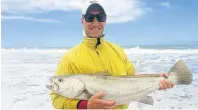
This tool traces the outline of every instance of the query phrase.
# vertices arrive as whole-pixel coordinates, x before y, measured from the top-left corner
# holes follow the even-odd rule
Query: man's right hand
[[[91,97],[88,101],[87,109],[112,109],[116,108],[117,104],[116,106],[115,101],[110,101],[109,99],[109,101],[101,99],[105,94],[102,92],[100,92],[96,94]]]

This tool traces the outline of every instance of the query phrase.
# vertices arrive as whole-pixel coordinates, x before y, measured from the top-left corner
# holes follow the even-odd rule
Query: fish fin
[[[144,99],[139,101],[140,102],[145,104],[152,105],[154,104],[154,101],[152,97],[150,96],[146,96]]]
[[[90,93],[89,93],[87,89],[85,89],[84,92],[85,93],[87,94],[88,99],[94,95]]]
[[[81,100],[87,100],[91,97],[89,93],[85,90],[78,96],[74,98],[76,99]]]
[[[186,65],[184,61],[185,60],[180,59],[182,60],[180,60],[171,68],[169,72],[168,72],[170,76],[172,76],[176,78],[176,84],[183,84],[187,85],[191,84],[192,80],[192,74],[188,67]]]

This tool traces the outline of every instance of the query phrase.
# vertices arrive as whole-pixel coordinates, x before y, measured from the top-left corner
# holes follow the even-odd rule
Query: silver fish
[[[192,74],[190,70],[188,68],[183,60],[179,60],[170,70],[168,73],[169,75],[167,78],[163,77],[158,74],[133,75],[131,76],[110,76],[106,75],[90,74],[78,74],[63,76],[54,76],[50,78],[50,83],[53,85],[46,85],[46,87],[55,93],[64,96],[68,98],[83,100],[87,100],[93,95],[101,91],[105,93],[105,96],[101,99],[108,100],[113,100],[115,101],[117,105],[124,104],[128,104],[133,101],[141,102],[149,104],[153,104],[153,100],[152,97],[148,96],[150,93],[154,92],[160,88],[159,84],[160,80],[167,79],[168,81],[172,81],[175,85],[187,85],[191,84],[192,80]]]

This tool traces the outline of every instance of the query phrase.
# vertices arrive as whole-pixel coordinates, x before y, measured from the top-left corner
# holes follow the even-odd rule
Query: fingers
[[[168,78],[168,74],[166,73],[160,73],[160,76],[165,76],[163,77]]]
[[[92,97],[96,99],[98,99],[102,98],[105,94],[103,92],[99,92],[97,93],[93,96]]]
[[[169,80],[161,80],[160,83],[160,88],[161,90],[166,89],[173,88],[174,87],[174,83],[172,82],[167,81]]]
[[[161,80],[160,83],[160,89],[163,90],[167,88],[166,84],[165,84],[164,80]]]
[[[165,76],[168,77],[168,73],[164,73]]]
[[[97,98],[96,103],[101,104],[105,106],[111,106],[115,105],[115,101],[111,101],[99,99],[98,100]]]
[[[169,80],[161,80],[160,83],[160,89],[163,89],[161,90],[166,89],[173,88],[174,87],[174,83],[172,82],[167,81]],[[168,74],[166,73],[161,73],[160,76],[165,76],[163,77],[168,78]]]
[[[118,106],[115,104],[111,106],[104,106],[105,109],[114,109]]]
[[[95,100],[95,103],[104,105],[105,106],[111,106],[115,105],[115,101],[107,100],[103,100],[102,98],[105,94],[103,92],[99,92],[95,94],[92,98],[96,99]]]
[[[168,88],[166,89],[171,88],[171,84],[168,80],[164,80]]]
[[[103,100],[102,98],[105,94],[102,92],[98,92],[100,93],[97,93],[88,100],[88,105],[86,106],[90,109],[94,109],[98,108],[103,109],[112,109],[116,108],[117,105],[116,105],[115,101],[109,100]]]
[[[172,82],[171,83],[171,88],[173,88],[175,84]]]

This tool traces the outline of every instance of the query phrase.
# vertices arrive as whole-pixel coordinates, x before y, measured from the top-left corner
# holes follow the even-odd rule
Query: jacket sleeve
[[[131,75],[135,74],[135,69],[133,65],[129,59],[128,58],[126,54],[123,50],[122,48],[121,50],[123,59],[126,67],[127,73],[129,75]]]
[[[52,105],[57,109],[77,109],[77,105],[79,101],[79,100],[70,99],[57,94],[53,92],[51,92],[50,96],[52,100]],[[71,64],[68,57],[66,56],[64,56],[62,60],[59,63],[56,70],[56,74],[57,76],[70,74],[74,73],[72,71]]]

